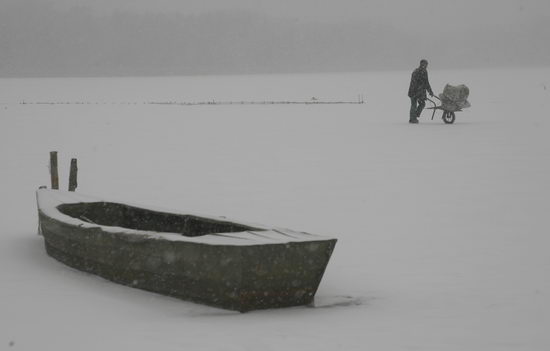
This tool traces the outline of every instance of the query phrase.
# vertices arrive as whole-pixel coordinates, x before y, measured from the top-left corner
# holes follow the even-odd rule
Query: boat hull
[[[106,230],[101,226],[85,226],[68,223],[48,215],[39,209],[40,230],[45,240],[46,251],[52,257],[76,269],[97,275],[117,283],[133,287],[208,305],[244,312],[251,310],[305,305],[312,302],[336,243],[336,239],[251,245],[232,245],[168,240],[137,235],[129,235],[121,228],[120,233],[112,229]]]

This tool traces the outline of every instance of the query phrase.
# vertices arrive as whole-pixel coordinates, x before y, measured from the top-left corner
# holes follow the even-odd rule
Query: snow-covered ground
[[[148,78],[0,79],[0,349],[39,350],[320,350],[550,350],[550,184],[550,69],[430,71],[430,76],[433,88],[440,93],[446,83],[469,85],[471,108],[458,114],[455,125],[445,125],[425,112],[419,125],[408,125],[408,90],[410,71],[351,74]],[[303,307],[238,314],[124,287],[67,267],[45,255],[42,238],[36,235],[37,221],[34,189],[49,182],[48,159],[50,150],[59,150],[62,186],[66,189],[70,157],[79,158],[79,193],[233,218],[334,236],[340,239],[317,294],[318,308]],[[365,105],[171,106],[142,104],[151,101],[258,100],[355,100],[360,93],[366,96]],[[85,102],[90,104],[45,105],[19,104],[23,102]]]

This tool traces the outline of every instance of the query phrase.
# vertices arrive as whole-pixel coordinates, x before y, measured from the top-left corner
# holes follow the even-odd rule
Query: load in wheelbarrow
[[[471,106],[467,99],[469,95],[469,88],[464,85],[453,86],[449,84],[447,84],[444,89],[443,93],[439,94],[439,97],[433,96],[442,104],[440,105],[428,98],[426,99],[434,105],[431,107],[427,107],[427,109],[433,109],[432,118],[432,121],[437,110],[443,110],[442,118],[445,124],[451,124],[455,122],[455,113]]]

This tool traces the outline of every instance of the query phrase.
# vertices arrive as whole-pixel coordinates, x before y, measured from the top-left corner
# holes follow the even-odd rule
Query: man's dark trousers
[[[414,120],[421,116],[420,115],[425,106],[425,100],[421,98],[416,98],[412,97],[411,99],[410,97],[411,102],[410,115],[410,120]]]

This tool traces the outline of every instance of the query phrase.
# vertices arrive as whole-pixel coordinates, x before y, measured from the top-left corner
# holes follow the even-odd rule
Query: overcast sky
[[[0,0],[0,76],[57,75],[128,75],[305,72],[411,68],[422,57],[433,59],[435,68],[550,65],[550,0]],[[160,12],[171,16],[158,17]]]
[[[431,20],[435,17],[444,17],[452,22],[474,20],[479,23],[505,22],[513,20],[518,16],[528,17],[543,14],[550,15],[550,0],[545,0],[46,0],[62,6],[68,7],[80,4],[98,10],[111,11],[115,9],[124,10],[155,11],[177,11],[189,14],[216,10],[239,9],[259,12],[277,16],[335,21],[354,19],[366,19],[374,17],[381,17],[393,22],[419,23],[429,25]]]

